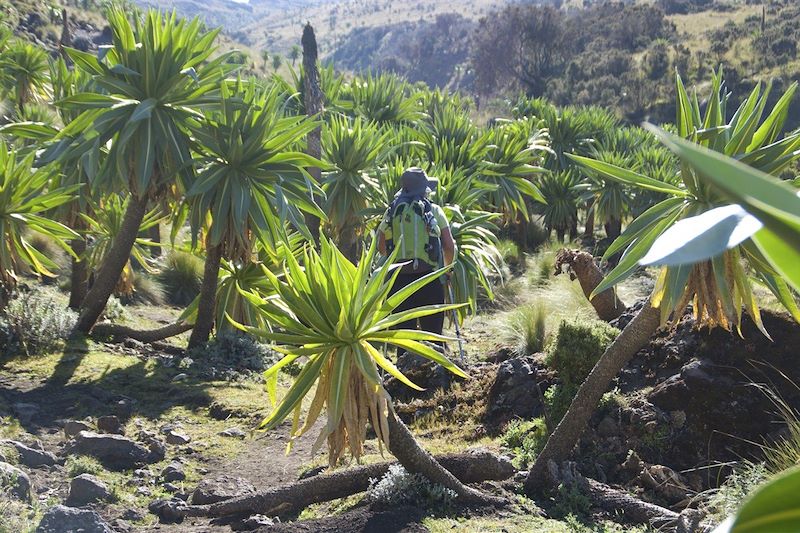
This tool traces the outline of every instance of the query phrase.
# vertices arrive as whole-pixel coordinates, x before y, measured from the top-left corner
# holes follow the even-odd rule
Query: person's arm
[[[456,250],[456,246],[449,227],[446,227],[441,234],[441,242],[444,261],[445,266],[448,266],[452,264],[455,258]]]
[[[378,250],[381,255],[385,256],[387,255],[386,238],[384,232],[380,231],[378,233]]]

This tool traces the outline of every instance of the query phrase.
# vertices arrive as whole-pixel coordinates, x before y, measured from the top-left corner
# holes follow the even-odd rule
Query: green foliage
[[[52,269],[57,269],[58,265],[35,249],[26,238],[26,231],[33,231],[51,237],[53,241],[64,249],[69,250],[66,241],[78,235],[62,224],[49,218],[46,214],[48,210],[70,201],[75,188],[48,188],[52,175],[44,170],[32,168],[34,154],[22,158],[0,138],[0,292],[9,292],[16,286],[18,270],[22,264],[28,265],[34,272],[53,277]],[[0,296],[0,309],[4,299]]]
[[[29,101],[42,99],[46,95],[48,78],[48,56],[46,51],[39,47],[21,40],[14,40],[0,55],[0,86],[4,92],[13,93],[15,102],[18,110],[23,112],[23,108]]]
[[[105,470],[101,463],[92,457],[83,455],[69,455],[66,460],[65,465],[66,473],[69,478],[73,478],[83,474],[90,474],[95,475],[102,474]]]
[[[280,359],[280,355],[269,346],[259,342],[250,336],[238,331],[222,331],[207,343],[191,350],[187,354],[193,361],[191,365],[192,369],[199,364],[205,370],[209,370],[213,379],[231,379],[236,374],[245,374],[263,371],[271,366]]]
[[[398,77],[388,74],[373,75],[369,73],[362,77],[356,77],[350,84],[350,94],[353,100],[355,113],[369,121],[381,124],[389,124],[412,123],[422,117],[416,101],[407,95],[409,88],[406,83]]]
[[[10,301],[3,315],[0,315],[0,341],[3,346],[2,355],[9,356],[20,354],[31,356],[43,354],[59,346],[69,335],[77,319],[77,314],[73,311],[65,308],[63,298],[53,287],[38,287],[28,292],[19,292]]]
[[[676,133],[686,141],[662,137],[673,149],[701,166],[681,165],[680,183],[676,185],[649,177],[620,166],[577,156],[571,157],[594,175],[630,186],[665,194],[667,198],[640,215],[606,251],[604,260],[625,249],[624,257],[596,289],[595,293],[602,292],[630,276],[637,268],[658,238],[687,219],[728,203],[725,197],[704,182],[699,175],[721,170],[720,163],[727,156],[766,174],[778,174],[800,157],[800,131],[781,136],[790,103],[796,91],[796,84],[792,85],[766,114],[770,85],[764,91],[759,83],[729,120],[727,114],[728,96],[721,71],[713,75],[708,104],[703,114],[697,98],[690,98],[680,77],[676,77],[677,108]],[[660,308],[662,322],[666,322],[673,313],[682,314],[688,302],[693,301],[694,314],[699,323],[729,329],[740,326],[742,306],[766,335],[742,259],[764,280],[775,295],[800,321],[800,314],[786,284],[764,258],[764,251],[756,239],[746,240],[712,258],[678,265],[667,265],[661,269],[651,300],[653,306]],[[748,172],[743,165],[733,165],[738,174],[738,191],[752,190],[763,179],[758,172]],[[791,246],[767,244],[767,248],[791,253]],[[780,240],[773,234],[766,234],[762,239],[769,243]]]
[[[171,250],[167,256],[165,263],[156,276],[163,289],[168,303],[179,306],[185,306],[192,302],[200,292],[203,274],[203,260],[191,253],[178,250]]]
[[[800,511],[796,497],[800,488],[800,467],[795,467],[775,477],[752,493],[738,511],[729,529],[723,526],[723,532],[738,533],[761,531],[794,531],[800,527]]]
[[[201,143],[198,177],[186,194],[191,206],[191,223],[193,246],[209,215],[211,219],[206,246],[223,246],[223,256],[232,260],[247,260],[253,250],[253,238],[271,234],[272,227],[289,222],[296,228],[308,234],[303,217],[304,212],[325,218],[312,197],[322,192],[304,168],[321,165],[319,161],[299,151],[301,140],[319,124],[300,116],[284,116],[281,108],[283,102],[278,86],[265,90],[253,81],[246,83],[238,80],[221,86],[221,110],[207,112],[205,124],[195,129],[194,134]]]
[[[218,31],[205,32],[198,18],[190,22],[152,10],[132,23],[122,8],[112,7],[107,12],[112,38],[111,47],[102,49],[99,55],[66,49],[78,69],[90,75],[103,93],[95,91],[75,94],[59,101],[58,106],[81,113],[58,133],[59,142],[43,155],[45,161],[85,155],[99,159],[99,150],[110,142],[108,156],[91,181],[92,188],[104,191],[128,191],[139,198],[161,199],[169,192],[175,192],[174,185],[185,186],[191,182],[194,172],[190,147],[189,131],[199,118],[194,106],[212,107],[219,104],[220,81],[236,66],[225,65],[226,55],[210,59],[215,50],[212,45]]]
[[[392,464],[385,475],[379,480],[371,478],[366,497],[373,502],[389,506],[408,505],[424,508],[439,507],[450,507],[457,495],[453,491],[431,482],[421,474],[411,474],[398,464]]]
[[[557,371],[564,384],[579,386],[589,373],[599,358],[618,335],[619,330],[602,321],[571,321],[565,320],[560,323],[557,333],[547,349],[546,363],[553,369]]]
[[[362,456],[368,418],[380,441],[388,444],[386,412],[390,400],[382,385],[383,381],[377,370],[379,366],[402,383],[419,390],[416,386],[382,355],[378,347],[384,343],[407,350],[440,364],[458,376],[465,377],[464,372],[424,341],[447,341],[446,337],[418,330],[393,330],[389,328],[405,321],[458,307],[437,305],[401,312],[393,312],[408,296],[428,283],[437,282],[442,271],[434,271],[390,296],[389,291],[400,270],[390,269],[398,250],[376,270],[371,269],[376,255],[376,244],[363,254],[357,266],[347,260],[337,248],[323,237],[320,252],[308,247],[302,255],[302,267],[293,255],[287,256],[283,277],[264,271],[276,294],[265,299],[254,292],[247,296],[268,321],[281,328],[281,332],[238,326],[253,335],[285,345],[279,349],[287,355],[265,373],[270,400],[275,401],[278,370],[302,356],[309,357],[293,386],[260,426],[266,430],[274,428],[302,405],[303,398],[318,384],[304,427],[299,427],[299,417],[295,418],[292,435],[297,436],[311,428],[325,405],[328,420],[317,441],[317,447],[327,440],[330,464],[335,465],[347,448],[355,458]]]
[[[512,450],[515,455],[514,463],[516,468],[525,469],[535,461],[536,456],[543,448],[546,442],[548,435],[548,430],[544,418],[537,418],[525,421],[516,419],[511,421],[508,425],[504,433],[500,438],[501,443],[506,447]]]
[[[591,509],[591,501],[587,495],[581,491],[577,484],[567,486],[560,483],[553,496],[554,504],[550,511],[552,515],[558,518],[563,518],[572,523],[576,523],[589,517],[589,513]]]
[[[521,356],[529,355],[542,352],[546,343],[547,335],[545,324],[548,312],[547,308],[538,302],[517,308],[509,315],[507,327],[507,336],[514,348],[515,353]]]
[[[566,383],[556,384],[551,386],[544,392],[545,406],[549,417],[553,424],[558,424],[566,413],[578,389],[578,384]]]

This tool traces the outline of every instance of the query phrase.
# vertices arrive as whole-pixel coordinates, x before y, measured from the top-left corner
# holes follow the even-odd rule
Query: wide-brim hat
[[[401,176],[401,186],[407,190],[413,190],[421,188],[423,185],[431,190],[435,190],[437,185],[437,179],[429,177],[423,169],[418,167],[410,167],[405,170]]]

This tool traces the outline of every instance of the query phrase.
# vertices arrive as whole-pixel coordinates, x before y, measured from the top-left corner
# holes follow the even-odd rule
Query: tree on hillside
[[[123,192],[130,197],[121,227],[84,301],[75,330],[85,333],[90,331],[101,314],[127,263],[149,205],[162,203],[169,195],[179,193],[193,178],[192,154],[190,148],[189,127],[197,122],[198,113],[191,108],[195,105],[209,107],[218,105],[218,84],[233,67],[227,65],[225,55],[209,60],[214,51],[213,43],[218,31],[203,33],[198,18],[190,22],[152,10],[132,24],[120,8],[112,8],[107,12],[112,31],[112,47],[96,55],[68,49],[68,54],[78,68],[88,73],[106,93],[87,92],[74,95],[59,102],[61,106],[82,112],[59,133],[60,142],[44,154],[44,161],[68,158],[108,145],[109,153],[100,171],[95,174],[91,185],[99,190]]]
[[[301,49],[299,45],[293,45],[288,55],[289,59],[291,59],[292,63],[293,68],[294,67],[301,54]]]
[[[283,63],[283,57],[279,54],[275,53],[272,57],[272,67],[275,72],[280,68]]]
[[[530,96],[542,96],[549,78],[560,73],[570,55],[573,40],[564,32],[564,13],[550,6],[522,5],[512,5],[498,13],[482,19],[476,32],[472,61],[475,71],[478,90],[488,95],[499,87],[518,86]]]
[[[262,50],[261,55],[261,57],[264,63],[264,69],[266,70],[268,67],[269,60],[271,56],[270,52],[267,50]]]

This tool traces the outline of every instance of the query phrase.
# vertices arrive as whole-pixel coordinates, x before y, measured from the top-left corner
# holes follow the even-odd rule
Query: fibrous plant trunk
[[[153,258],[162,256],[161,237],[161,231],[160,224],[156,223],[149,230],[149,240],[153,242],[156,245],[150,247],[150,253]]]
[[[217,285],[222,256],[222,245],[212,245],[207,241],[206,250],[206,257],[204,265],[204,274],[200,292],[197,317],[188,345],[189,349],[205,344],[208,340],[214,327]]]
[[[609,321],[617,318],[626,310],[626,306],[619,300],[613,287],[591,298],[591,294],[605,276],[596,263],[593,256],[585,251],[566,249],[561,249],[557,254],[555,264],[555,274],[560,274],[564,266],[568,267],[572,279],[578,279],[584,293],[596,311],[600,320]]]
[[[621,233],[622,223],[620,219],[612,218],[604,224],[604,228],[607,236],[612,241],[616,239]]]
[[[86,241],[82,236],[71,241],[70,245],[72,250],[76,257],[72,257],[71,265],[70,284],[70,294],[68,307],[74,310],[78,310],[82,305],[88,291],[89,273],[88,264],[85,258],[83,257],[86,251]]]
[[[393,463],[386,462],[335,471],[314,476],[286,485],[250,494],[246,494],[221,502],[208,505],[192,505],[177,509],[177,513],[186,516],[197,516],[220,517],[235,515],[252,514],[276,515],[297,512],[312,504],[339,499],[366,491],[372,479],[380,479],[386,474]],[[459,454],[448,454],[436,458],[448,471],[453,473],[462,483],[473,483],[491,480],[501,481],[510,478],[514,473],[514,468],[508,459],[483,450]]]
[[[559,468],[555,462],[550,461],[548,465],[549,477],[559,484],[576,488],[590,499],[594,505],[614,514],[619,514],[627,523],[645,524],[659,529],[663,527],[671,528],[675,526],[680,517],[678,513],[660,506],[639,499],[626,492],[611,487],[605,484],[583,476],[578,472],[575,463],[564,461]]]
[[[446,469],[429,453],[423,449],[408,428],[397,415],[391,407],[388,415],[389,437],[390,443],[389,450],[407,471],[423,475],[432,482],[443,486],[455,492],[461,502],[485,505],[495,505],[505,503],[502,499],[485,494],[464,484],[452,473]]]
[[[355,264],[359,261],[361,253],[361,229],[359,220],[350,219],[344,222],[341,227],[337,229],[337,245],[345,257]]]
[[[320,85],[317,61],[318,55],[317,44],[313,28],[310,23],[305,26],[301,40],[303,51],[304,89],[304,106],[308,117],[317,118],[322,113],[324,96]],[[317,159],[321,159],[321,127],[317,127],[307,135],[307,154]],[[320,220],[316,215],[305,213],[305,221],[314,240],[318,245],[320,230]],[[319,184],[321,180],[321,169],[317,167],[311,167],[306,170]]]
[[[137,330],[121,325],[105,323],[97,325],[93,330],[93,334],[102,337],[109,337],[120,342],[126,339],[131,339],[147,343],[154,343],[183,333],[193,328],[192,324],[184,322],[177,322],[152,330]]]
[[[119,232],[115,237],[107,255],[96,276],[93,285],[86,295],[81,312],[75,327],[76,332],[87,334],[92,329],[102,313],[119,280],[122,273],[129,260],[132,248],[138,235],[140,226],[147,209],[147,199],[132,195],[127,206]]]
[[[602,396],[608,389],[613,379],[638,351],[645,346],[660,325],[660,313],[658,309],[651,306],[649,300],[603,354],[580,387],[563,418],[551,435],[529,472],[525,482],[525,489],[528,494],[535,494],[541,489],[550,485],[553,481],[548,474],[548,464],[552,461],[558,464],[568,458],[588,423]]]

